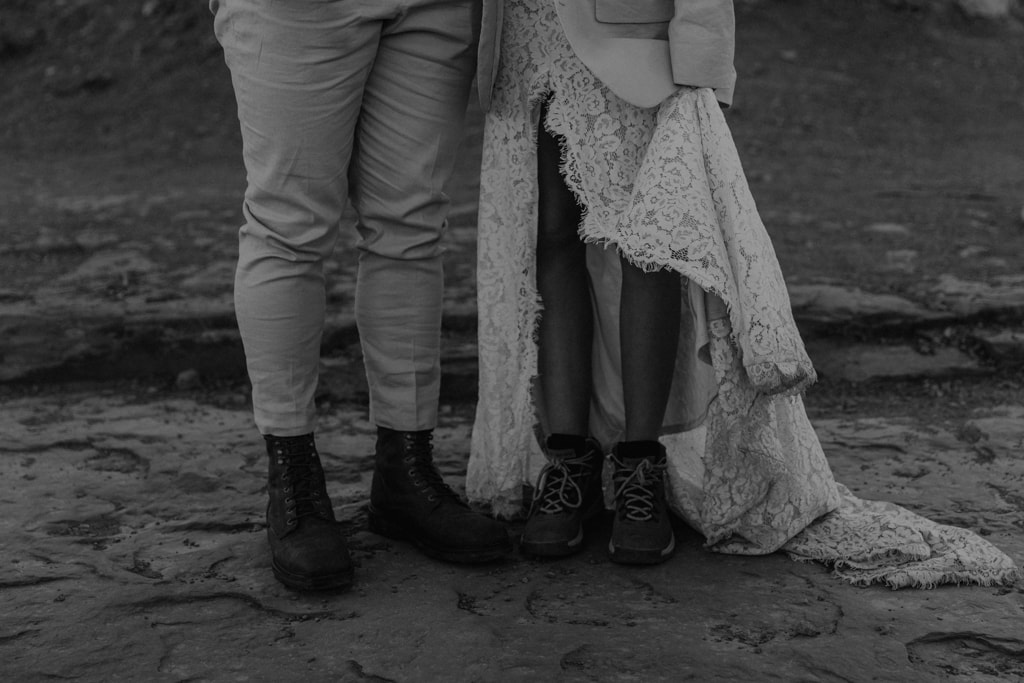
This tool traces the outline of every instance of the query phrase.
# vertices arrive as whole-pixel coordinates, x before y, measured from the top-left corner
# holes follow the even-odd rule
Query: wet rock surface
[[[798,563],[780,555],[756,558],[715,555],[702,549],[701,538],[681,525],[679,555],[660,567],[635,569],[610,564],[604,553],[608,524],[596,524],[584,554],[561,562],[537,562],[514,556],[501,563],[469,568],[437,563],[367,531],[364,516],[373,431],[360,409],[336,409],[325,415],[320,444],[328,485],[340,523],[349,535],[357,570],[357,584],[349,594],[293,594],[271,576],[262,513],[265,462],[245,409],[222,409],[183,398],[146,401],[93,393],[5,400],[1,418],[0,475],[6,483],[2,527],[6,552],[0,575],[5,607],[0,622],[5,674],[15,680],[34,678],[185,680],[463,680],[757,680],[767,672],[786,680],[1011,680],[1024,675],[1024,586],[949,588],[926,591],[853,588],[838,581],[822,565]],[[1019,457],[1024,431],[1024,405],[972,412],[954,433],[909,419],[818,420],[816,426],[838,478],[862,496],[896,501],[941,522],[974,528],[1015,557],[1024,556],[1024,462]],[[438,465],[457,484],[464,475],[470,424],[469,411],[447,411],[437,434]]]

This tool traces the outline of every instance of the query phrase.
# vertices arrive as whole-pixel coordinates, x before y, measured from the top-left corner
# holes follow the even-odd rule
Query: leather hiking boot
[[[613,467],[613,479],[615,491],[615,511],[612,531],[608,549],[611,561],[626,564],[653,564],[665,561],[674,554],[675,541],[666,501],[665,484],[666,456],[665,447],[655,440],[618,443],[610,457]]]
[[[526,554],[543,557],[565,557],[581,550],[583,546],[584,522],[598,514],[603,508],[601,473],[603,458],[602,450],[596,441],[582,437],[557,434],[547,437],[545,450],[548,462],[540,473],[526,524],[521,537],[521,550]]]
[[[472,511],[443,480],[433,461],[432,446],[432,430],[418,431],[397,431],[379,427],[370,502],[368,507],[369,527],[374,532],[387,537],[411,542],[426,555],[449,562],[472,563],[493,561],[511,552],[511,543],[504,525],[484,515]]]
[[[269,458],[267,529],[271,552],[273,573],[279,581],[290,588],[300,590],[339,590],[349,587],[353,580],[353,567],[341,529],[337,523],[326,490],[324,475],[312,434],[299,437],[265,437]]]

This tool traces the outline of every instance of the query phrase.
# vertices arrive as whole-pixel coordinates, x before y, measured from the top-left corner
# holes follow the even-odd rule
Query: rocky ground
[[[344,595],[297,595],[270,576],[262,516],[264,459],[251,424],[243,362],[229,296],[242,184],[230,87],[202,5],[191,0],[10,2],[0,14],[0,421],[4,561],[0,561],[0,671],[7,680],[683,680],[1024,680],[1024,584],[894,591],[843,585],[819,564],[713,555],[681,524],[681,553],[665,566],[636,570],[609,564],[602,551],[603,527],[582,556],[558,564],[521,559],[470,569],[435,563],[367,531],[363,510],[372,441],[351,304],[354,264],[344,244],[329,267],[331,309],[318,402],[329,488],[358,563],[356,589]],[[940,522],[971,528],[1024,563],[1024,61],[1019,24],[969,21],[958,14],[921,11],[918,3],[761,2],[739,4],[740,98],[729,119],[790,285],[794,311],[822,378],[805,399],[837,478],[863,497],[893,501]],[[437,437],[442,469],[455,484],[464,475],[475,390],[474,203],[481,114],[473,109],[451,196],[442,423]]]

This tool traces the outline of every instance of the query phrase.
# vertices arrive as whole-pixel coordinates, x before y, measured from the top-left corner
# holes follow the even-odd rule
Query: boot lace
[[[302,517],[318,517],[328,519],[321,504],[324,499],[322,494],[323,482],[323,472],[315,448],[302,454],[288,453],[279,447],[276,451],[277,462],[285,468],[280,478],[284,484],[285,506],[289,517],[296,522]]]
[[[543,514],[559,514],[566,510],[579,508],[583,504],[584,493],[580,484],[589,477],[593,469],[592,457],[589,452],[566,457],[551,458],[540,474],[537,485],[537,497],[534,504],[536,510]]]
[[[614,478],[616,486],[615,497],[618,504],[618,512],[624,518],[633,521],[642,521],[657,520],[659,511],[657,490],[662,481],[666,466],[665,462],[657,463],[649,459],[642,459],[628,475],[622,471],[626,467],[619,461],[613,459],[616,469]]]
[[[404,435],[406,446],[403,460],[408,466],[407,471],[414,486],[427,494],[427,499],[432,502],[444,498],[450,498],[456,501],[461,502],[457,494],[444,481],[433,460],[432,447],[433,432],[411,432]]]

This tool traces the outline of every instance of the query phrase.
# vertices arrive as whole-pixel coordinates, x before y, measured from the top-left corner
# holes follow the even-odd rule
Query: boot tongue
[[[636,521],[645,521],[653,518],[657,515],[656,497],[662,468],[655,465],[652,458],[637,458],[624,463],[627,467],[615,473],[614,480],[616,488],[615,497],[619,501],[618,510],[620,516]]]
[[[327,518],[320,505],[323,482],[315,453],[304,457],[293,458],[288,464],[289,479],[293,487],[292,499],[296,502],[296,518],[308,516]]]
[[[634,465],[636,460],[648,458],[657,459],[663,457],[665,452],[664,448],[660,442],[656,441],[630,441],[626,442],[620,442],[615,448],[615,452],[619,459],[623,461],[629,461]]]
[[[572,450],[578,452],[582,452],[586,449],[587,443],[586,437],[577,435],[563,434],[554,433],[547,437],[546,444],[548,449],[557,451]]]
[[[276,455],[283,455],[289,458],[311,453],[316,454],[316,449],[313,434],[291,437],[282,437],[266,436],[264,437]]]
[[[433,436],[433,429],[428,429],[424,430],[403,431],[403,434],[406,439],[420,441],[430,441]]]
[[[450,498],[461,503],[457,495],[444,481],[433,459],[432,442],[432,431],[423,431],[421,432],[408,432],[405,436],[406,457],[415,473],[414,480],[421,482],[435,495],[439,498]]]
[[[616,444],[613,459],[615,466],[613,474],[616,498],[619,502],[618,513],[621,517],[636,521],[646,521],[655,517],[657,510],[655,500],[657,496],[656,489],[659,485],[665,468],[665,449],[659,441],[633,441]]]
[[[287,480],[292,489],[290,497],[294,502],[296,519],[309,516],[328,518],[320,506],[321,498],[325,496],[323,477],[313,434],[294,437],[265,437],[272,450],[273,457],[278,458],[281,465],[287,473]]]

